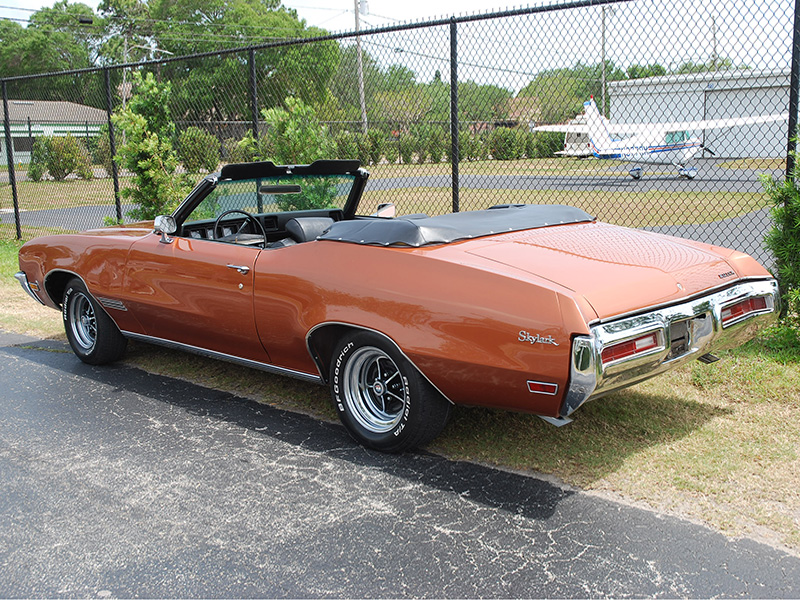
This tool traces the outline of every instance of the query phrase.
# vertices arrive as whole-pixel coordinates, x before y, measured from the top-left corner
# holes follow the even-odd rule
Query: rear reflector
[[[558,389],[558,385],[554,383],[550,383],[534,381],[529,380],[527,383],[528,388],[531,393],[536,393],[548,395],[556,395]]]
[[[725,308],[721,312],[721,318],[723,327],[749,314],[767,310],[767,302],[766,297],[760,296],[743,300]]]
[[[608,363],[649,351],[660,346],[656,331],[637,338],[609,346],[603,349],[601,356],[603,363]]]

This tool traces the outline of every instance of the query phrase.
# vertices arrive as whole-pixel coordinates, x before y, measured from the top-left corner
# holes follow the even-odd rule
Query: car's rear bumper
[[[44,306],[45,304],[40,298],[37,293],[39,290],[39,286],[34,283],[32,284],[28,282],[27,275],[22,271],[20,271],[15,274],[15,278],[19,281],[23,289],[35,300]]]
[[[577,336],[573,339],[570,383],[561,408],[561,417],[566,417],[585,402],[652,377],[694,359],[714,360],[708,353],[736,346],[752,338],[757,330],[775,322],[779,311],[780,299],[777,282],[773,279],[742,282],[720,291],[700,296],[680,304],[668,306],[592,326],[590,336]],[[620,358],[614,358],[612,348],[621,349],[617,354],[624,354],[626,350],[634,353]],[[636,349],[637,340],[641,342],[642,350]]]

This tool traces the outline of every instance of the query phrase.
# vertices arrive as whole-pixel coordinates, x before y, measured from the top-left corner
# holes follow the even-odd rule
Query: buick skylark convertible
[[[714,361],[712,352],[742,343],[777,316],[779,297],[776,281],[753,258],[733,250],[602,223],[580,209],[557,205],[503,205],[484,210],[429,217],[422,215],[394,216],[392,205],[359,207],[368,176],[357,161],[319,161],[306,166],[276,166],[269,162],[228,165],[201,181],[174,212],[147,223],[37,238],[20,249],[18,279],[33,299],[61,311],[70,347],[83,362],[101,364],[120,359],[130,339],[165,345],[331,386],[332,399],[350,435],[371,448],[396,452],[429,442],[443,429],[453,404],[478,405],[536,413],[554,424],[564,424],[580,405],[691,360]]]

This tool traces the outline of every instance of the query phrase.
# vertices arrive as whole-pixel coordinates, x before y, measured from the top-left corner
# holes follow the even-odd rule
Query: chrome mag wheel
[[[343,379],[343,398],[354,419],[367,431],[378,434],[388,433],[395,428],[402,418],[408,402],[408,394],[403,377],[398,367],[390,356],[380,349],[372,346],[366,346],[358,349],[348,361]]]
[[[95,312],[89,298],[82,292],[76,291],[70,299],[69,312],[69,324],[73,333],[75,342],[84,350],[89,351],[94,347],[97,337],[97,324]]]

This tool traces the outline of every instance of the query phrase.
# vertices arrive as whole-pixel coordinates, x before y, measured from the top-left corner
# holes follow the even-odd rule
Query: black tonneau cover
[[[418,247],[430,244],[439,244],[503,233],[556,225],[593,221],[594,217],[579,209],[563,205],[514,205],[493,208],[485,210],[454,213],[432,217],[413,217],[389,219],[372,218],[340,221],[333,224],[330,229],[316,239],[369,245]]]

